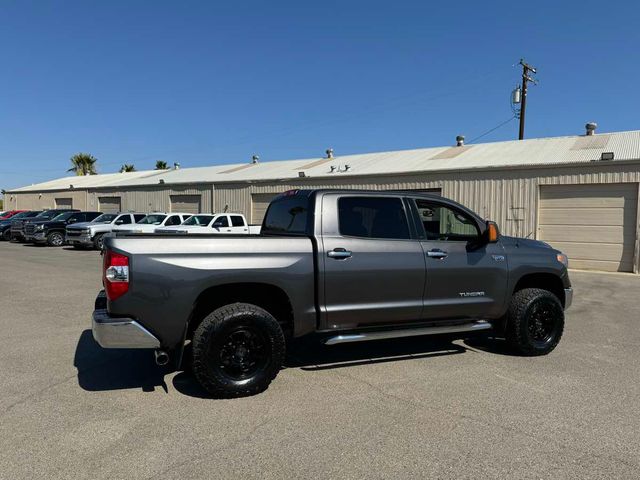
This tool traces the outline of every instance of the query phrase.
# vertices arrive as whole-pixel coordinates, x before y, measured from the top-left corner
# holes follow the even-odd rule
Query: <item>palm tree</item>
[[[166,161],[158,160],[157,162],[156,160],[155,170],[165,170],[169,168],[167,163]]]
[[[70,158],[73,167],[69,169],[68,172],[75,172],[75,174],[79,176],[90,175],[97,175],[96,166],[97,159],[90,154],[86,153],[77,153]]]
[[[123,164],[120,170],[120,173],[128,172],[132,172],[136,171],[135,166],[132,164]]]

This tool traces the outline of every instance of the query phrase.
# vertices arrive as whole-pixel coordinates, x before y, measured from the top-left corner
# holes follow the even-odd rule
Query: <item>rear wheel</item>
[[[49,246],[53,246],[57,247],[62,246],[64,242],[64,238],[62,234],[59,232],[51,232],[47,237],[47,243]]]
[[[284,360],[285,350],[285,341],[281,327],[273,316],[261,308],[250,304],[236,303],[219,308],[207,316],[195,331],[192,342],[193,370],[198,381],[209,393],[218,398],[231,398],[252,395],[264,391],[277,374]]]
[[[546,355],[556,347],[562,337],[564,326],[564,311],[560,301],[554,294],[546,290],[534,288],[526,288],[515,293],[512,298],[507,316],[505,336],[512,347],[520,354],[529,356]]]
[[[6,241],[10,241],[11,239],[11,233],[9,229],[7,229],[7,230],[3,232],[2,238]]]

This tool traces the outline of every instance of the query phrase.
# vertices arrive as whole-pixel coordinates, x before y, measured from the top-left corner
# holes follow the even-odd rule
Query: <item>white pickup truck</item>
[[[134,224],[122,225],[113,228],[113,232],[126,233],[153,233],[157,228],[166,227],[175,227],[182,224],[187,219],[192,216],[192,214],[176,212],[167,213],[155,212],[147,215],[143,218],[139,220]]]
[[[193,215],[181,224],[177,226],[168,226],[156,228],[154,233],[181,234],[252,234],[256,235],[260,233],[261,226],[257,225],[248,225],[243,214],[213,213],[215,214],[201,214]]]

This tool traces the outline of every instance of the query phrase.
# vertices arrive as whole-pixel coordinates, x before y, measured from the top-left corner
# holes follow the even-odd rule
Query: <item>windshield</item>
[[[114,220],[117,216],[117,214],[102,214],[94,219],[91,223],[109,223]]]
[[[155,225],[159,225],[163,222],[167,215],[163,215],[151,214],[146,216],[142,219],[135,223],[138,223],[136,224]]]
[[[22,212],[10,217],[10,220],[12,220],[27,217],[32,216],[34,215],[28,215],[32,213],[33,212]]]
[[[45,220],[49,220],[53,218],[57,215],[58,215],[58,212],[52,211],[44,211],[40,213],[34,217],[40,219]]]
[[[194,215],[189,218],[189,219],[182,223],[182,225],[193,225],[204,226],[208,225],[213,218],[213,216],[211,215]]]
[[[64,212],[66,213],[61,213],[56,216],[51,220],[53,221],[64,221],[71,217],[71,215],[75,212]]]

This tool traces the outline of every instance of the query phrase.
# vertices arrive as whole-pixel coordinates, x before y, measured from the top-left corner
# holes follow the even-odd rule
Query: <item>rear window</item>
[[[263,224],[262,233],[285,233],[302,234],[307,233],[307,227],[309,223],[309,197],[305,195],[281,196],[272,201],[267,211]]]
[[[236,215],[231,215],[231,218],[232,226],[237,227],[242,227],[244,226],[244,222],[243,217]]]

